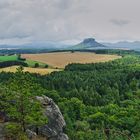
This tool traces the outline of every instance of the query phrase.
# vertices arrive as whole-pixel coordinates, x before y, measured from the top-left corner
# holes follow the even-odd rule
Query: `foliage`
[[[35,127],[37,131],[37,128],[47,123],[47,118],[43,115],[43,111],[42,106],[40,102],[36,100],[35,96],[40,94],[34,93],[33,93],[36,89],[40,89],[37,84],[33,84],[30,79],[31,77],[27,75],[25,77],[25,75],[22,70],[23,70],[22,66],[17,69],[17,73],[7,82],[7,86],[5,87],[9,90],[3,90],[1,96],[0,94],[1,100],[0,102],[1,106],[1,112],[3,112],[9,119],[9,123],[6,127],[6,131],[10,136],[15,135],[15,132],[18,136],[24,136],[21,134],[25,134],[26,130],[29,126]]]
[[[48,68],[50,66],[46,64],[45,67],[46,68]]]
[[[7,123],[5,126],[6,137],[9,138],[11,138],[21,140],[28,140],[28,139],[25,132],[22,132],[22,130],[20,126],[16,123]]]
[[[44,63],[31,60],[28,60],[27,58],[26,63],[27,63],[29,67],[35,67],[35,64],[38,63],[39,65],[39,67],[43,68],[47,65],[45,64]]]
[[[14,99],[18,97],[17,91],[24,91],[25,95],[28,94],[27,98],[33,98],[33,96],[43,94],[54,99],[59,106],[64,116],[67,125],[65,130],[71,140],[102,140],[106,139],[113,140],[138,140],[140,136],[140,70],[140,56],[131,55],[127,55],[121,59],[104,63],[90,64],[71,64],[66,67],[64,71],[54,72],[49,75],[43,76],[37,74],[21,73],[12,74],[10,73],[0,73],[1,84],[5,86],[5,88],[0,89],[1,97],[4,100],[4,95],[8,93],[17,95],[13,97]],[[28,118],[27,124],[31,123],[36,124],[32,119]],[[11,116],[18,117],[17,113],[10,112]],[[7,107],[7,103],[5,106],[4,101],[2,102],[3,107]],[[33,114],[37,114],[33,110]],[[13,106],[9,108],[12,110]],[[39,120],[34,120],[37,122]]]
[[[39,67],[39,64],[37,63],[35,63],[34,67],[37,68]]]
[[[66,66],[65,71],[53,73],[47,76],[41,76],[39,83],[41,83],[43,87],[52,90],[57,90],[60,96],[59,105],[60,108],[65,117],[67,124],[66,132],[68,133],[71,139],[75,139],[79,136],[79,139],[93,139],[94,132],[95,130],[102,135],[102,138],[97,134],[97,139],[104,139],[109,136],[113,140],[116,134],[119,140],[131,138],[139,139],[138,138],[140,130],[140,110],[139,112],[140,98],[139,94],[140,86],[140,57],[136,56],[128,55],[121,59],[109,62],[104,63],[90,64],[70,64]],[[86,122],[89,126],[87,131],[93,133],[90,138],[86,138],[87,135],[90,136],[90,133],[89,135],[85,133],[85,130],[81,129],[76,129],[77,121],[82,123]],[[109,134],[106,134],[107,129]]]

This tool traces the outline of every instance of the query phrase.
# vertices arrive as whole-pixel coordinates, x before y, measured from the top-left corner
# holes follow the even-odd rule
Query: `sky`
[[[92,37],[100,41],[107,42],[121,41],[125,40],[132,41],[140,41],[140,0],[0,0],[0,44],[22,44],[32,42],[52,41],[59,42],[75,42],[87,38]]]

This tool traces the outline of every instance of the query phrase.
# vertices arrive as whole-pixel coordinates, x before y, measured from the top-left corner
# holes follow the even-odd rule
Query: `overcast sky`
[[[140,40],[140,0],[0,0],[0,44],[18,44],[27,43],[33,41],[44,41],[48,40],[51,41],[55,41],[76,40],[81,40],[84,38],[93,37],[100,41],[110,41],[129,40],[131,41],[136,40]]]

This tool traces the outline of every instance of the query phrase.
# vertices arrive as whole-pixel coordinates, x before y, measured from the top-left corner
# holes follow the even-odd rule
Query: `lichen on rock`
[[[48,120],[48,124],[44,125],[43,127],[39,128],[39,133],[44,136],[48,138],[50,140],[68,140],[68,136],[63,132],[63,130],[66,125],[65,121],[61,112],[59,108],[52,99],[47,97],[48,96],[44,96],[40,97],[37,97],[37,100],[39,100],[43,106],[44,110],[44,114],[47,116]]]

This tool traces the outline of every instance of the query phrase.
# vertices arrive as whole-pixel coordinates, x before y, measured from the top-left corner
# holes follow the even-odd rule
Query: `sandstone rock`
[[[65,121],[61,112],[59,108],[54,102],[54,101],[46,96],[41,96],[43,97],[37,97],[37,101],[38,99],[42,104],[44,108],[45,112],[46,117],[47,115],[48,120],[48,124],[47,124],[39,129],[39,133],[45,136],[50,140],[68,140],[68,136],[67,135],[63,133],[63,129],[66,125]]]
[[[35,139],[37,136],[38,135],[34,132],[28,129],[27,128],[26,133],[29,139]]]
[[[41,103],[44,109],[44,113],[48,119],[48,123],[42,127],[40,128],[39,129],[39,134],[40,134],[45,137],[48,139],[46,140],[68,140],[68,136],[63,132],[63,130],[66,125],[65,121],[61,112],[59,108],[54,102],[54,101],[46,96],[41,96],[43,97],[36,97]],[[32,128],[31,125],[29,129],[27,129],[26,133],[29,139],[36,139],[36,135],[37,136],[35,132],[34,133],[34,128]],[[4,124],[2,123],[0,123],[0,140],[4,140],[4,131],[3,133]]]

